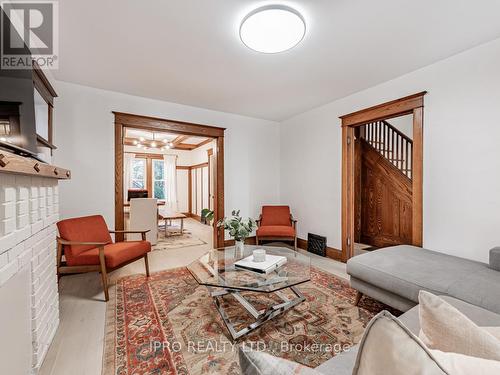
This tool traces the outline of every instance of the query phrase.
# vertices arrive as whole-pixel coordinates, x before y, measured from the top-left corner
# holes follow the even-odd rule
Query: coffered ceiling
[[[193,150],[206,144],[212,141],[212,138],[176,134],[165,132],[154,132],[143,130],[129,128],[125,128],[124,144],[130,146],[137,146],[146,150],[151,149],[155,149],[159,150],[164,149]]]
[[[319,0],[285,1],[201,0],[155,0],[141,1],[119,0],[60,0],[60,69],[54,72],[55,79],[162,100],[274,120],[282,120],[311,108],[394,78],[500,36],[500,0],[472,0]],[[242,18],[250,11],[260,6],[275,3],[286,4],[300,11],[306,20],[307,32],[302,42],[290,51],[277,54],[265,54],[254,52],[243,45],[238,36],[238,27]]]

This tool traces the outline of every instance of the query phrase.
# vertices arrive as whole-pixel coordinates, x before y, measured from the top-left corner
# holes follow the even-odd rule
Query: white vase
[[[235,244],[236,252],[242,256],[244,252],[244,241],[240,241],[235,241]]]

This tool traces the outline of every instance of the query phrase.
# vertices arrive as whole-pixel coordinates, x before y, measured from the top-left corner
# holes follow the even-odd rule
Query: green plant
[[[237,241],[244,241],[251,233],[256,227],[256,222],[252,218],[248,218],[244,221],[240,216],[240,210],[233,210],[231,216],[232,217],[226,217],[220,220],[217,224],[218,227],[223,227],[224,229],[229,231],[230,236],[234,238],[236,242]]]
[[[209,224],[214,218],[214,211],[206,208],[201,210],[201,221],[204,223]]]

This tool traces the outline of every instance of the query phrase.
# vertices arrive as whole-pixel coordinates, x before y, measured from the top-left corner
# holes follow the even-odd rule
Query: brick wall
[[[58,188],[56,179],[23,176],[19,175],[0,173],[0,286],[5,286],[11,277],[24,267],[29,267],[31,271],[31,300],[32,366],[35,372],[41,364],[56,331],[59,321],[58,287],[56,272],[56,223],[59,215],[58,204]]]

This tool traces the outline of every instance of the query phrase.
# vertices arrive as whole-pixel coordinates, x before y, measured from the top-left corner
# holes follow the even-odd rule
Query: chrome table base
[[[299,290],[294,286],[290,287],[296,298],[290,299],[280,291],[273,292],[284,302],[274,305],[273,305],[259,311],[243,296],[241,294],[239,290],[232,289],[208,287],[214,300],[215,305],[232,337],[233,341],[235,341],[258,328],[267,321],[272,319],[299,304],[305,300],[305,298]],[[255,321],[246,327],[236,331],[234,323],[230,321],[229,317],[224,309],[221,299],[228,294],[232,295],[255,319]]]

